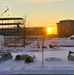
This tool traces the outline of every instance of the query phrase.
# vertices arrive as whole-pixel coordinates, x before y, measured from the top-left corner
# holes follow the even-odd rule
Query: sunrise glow
[[[47,27],[47,35],[51,34],[51,28],[49,27]]]

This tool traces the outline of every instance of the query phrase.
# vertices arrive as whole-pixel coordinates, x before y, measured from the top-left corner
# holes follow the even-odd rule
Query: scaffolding
[[[4,37],[5,42],[5,46],[10,46],[8,47],[14,46],[12,47],[20,46],[24,46],[24,44],[23,40],[25,39],[24,36],[25,36],[24,33],[24,28],[22,27],[26,27],[24,25],[24,19],[22,18],[17,18],[19,17],[15,18],[11,17],[12,18],[0,18],[0,35],[3,35]]]

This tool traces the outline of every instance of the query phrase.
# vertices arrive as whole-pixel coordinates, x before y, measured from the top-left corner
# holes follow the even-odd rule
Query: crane
[[[0,16],[1,17],[10,9],[6,6],[6,9]]]

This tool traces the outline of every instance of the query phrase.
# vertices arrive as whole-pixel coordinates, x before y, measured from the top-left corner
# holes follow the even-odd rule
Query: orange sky
[[[47,31],[48,36],[50,34],[57,34],[57,29],[56,25],[49,24],[50,25],[46,26],[50,28],[50,30],[48,33]]]
[[[7,5],[7,8],[8,6],[10,13],[9,11],[7,15],[12,16],[10,15],[16,16],[20,16],[24,18],[26,14],[27,18],[26,19],[26,26],[29,27],[51,27],[52,31],[52,33],[56,33],[57,32],[56,29],[57,31],[56,27],[56,23],[60,21],[61,20],[70,19],[74,19],[74,9],[73,11],[74,7],[74,0],[14,0],[16,1],[10,0],[5,0],[7,1],[3,0],[0,0],[0,4],[1,2],[0,7],[0,16],[5,10]]]

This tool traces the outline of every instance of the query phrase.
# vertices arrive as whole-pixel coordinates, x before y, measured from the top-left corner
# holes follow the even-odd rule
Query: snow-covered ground
[[[69,61],[67,58],[69,51],[69,50],[74,51],[74,47],[61,47],[54,49],[53,48],[51,49],[52,48],[43,49],[44,51],[44,66],[42,66],[42,49],[40,48],[41,49],[35,48],[31,48],[29,47],[31,46],[27,47],[24,49],[25,48],[20,48],[19,51],[14,50],[16,51],[11,51],[13,56],[13,59],[8,60],[0,62],[0,74],[74,74],[74,61]],[[35,58],[34,62],[30,63],[25,63],[25,61],[23,60],[16,61],[15,58],[16,55],[19,54],[27,54],[25,53],[31,54],[35,54],[36,58]]]

